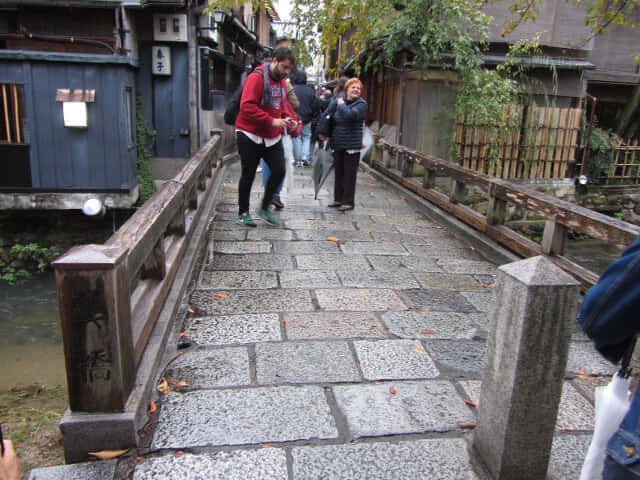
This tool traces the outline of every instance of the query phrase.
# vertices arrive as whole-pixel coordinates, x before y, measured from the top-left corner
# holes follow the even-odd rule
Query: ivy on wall
[[[145,122],[143,114],[143,102],[140,94],[136,94],[136,131],[137,153],[137,175],[140,195],[137,204],[140,205],[150,198],[156,190],[149,163],[152,153],[153,146],[157,132],[148,128]]]

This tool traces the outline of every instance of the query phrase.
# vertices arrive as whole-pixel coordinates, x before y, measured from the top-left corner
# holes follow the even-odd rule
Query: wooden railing
[[[134,385],[138,365],[194,230],[202,215],[206,198],[211,192],[221,165],[221,132],[214,131],[212,137],[187,163],[181,171],[150,199],[103,245],[84,245],[75,247],[54,262],[59,308],[62,326],[70,407],[73,412],[115,412],[123,410]]]
[[[528,257],[543,254],[548,255],[559,266],[577,278],[585,290],[597,281],[598,275],[563,257],[568,228],[623,248],[630,245],[640,233],[640,227],[494,177],[465,168],[442,159],[376,138],[374,149],[370,158],[371,166],[420,196],[426,199],[521,256]],[[504,225],[508,204],[513,204],[543,216],[547,219],[541,244],[534,242]],[[488,210],[485,216],[462,204],[467,188],[472,185],[489,194]],[[436,176],[449,177],[452,181],[451,195],[447,195],[434,189]],[[409,177],[414,164],[420,164],[425,169],[423,178]]]

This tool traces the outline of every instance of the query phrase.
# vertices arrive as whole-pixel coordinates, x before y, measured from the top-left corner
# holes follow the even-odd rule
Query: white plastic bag
[[[293,192],[294,182],[294,173],[293,164],[294,160],[293,151],[293,145],[291,136],[286,133],[284,133],[282,137],[283,148],[284,152],[285,168],[285,179],[283,187],[289,193]]]
[[[606,387],[597,387],[595,393],[595,425],[592,440],[581,471],[580,480],[601,480],[606,454],[607,443],[619,427],[630,406],[631,400],[631,393],[629,389],[631,377],[623,378],[617,373]]]

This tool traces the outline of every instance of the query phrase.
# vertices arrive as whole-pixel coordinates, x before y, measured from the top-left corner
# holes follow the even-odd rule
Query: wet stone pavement
[[[236,224],[238,165],[229,168],[211,227],[207,252],[184,303],[186,316],[179,341],[193,344],[177,353],[163,373],[173,391],[156,399],[158,407],[149,441],[129,475],[135,480],[169,478],[194,479],[326,480],[341,479],[488,479],[469,454],[481,384],[488,324],[494,299],[496,266],[482,258],[474,248],[411,207],[403,197],[361,170],[358,176],[355,210],[341,214],[326,207],[332,200],[332,175],[315,201],[310,169],[298,169],[281,196],[286,208],[276,213],[281,225],[274,228],[259,220],[256,229]],[[572,342],[548,478],[577,480],[593,427],[593,388],[614,370],[596,354],[587,338],[576,328]],[[258,207],[263,188],[258,174],[251,199],[252,211]]]

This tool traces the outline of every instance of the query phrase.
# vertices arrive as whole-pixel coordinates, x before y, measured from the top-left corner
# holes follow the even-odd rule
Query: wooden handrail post
[[[499,198],[492,194],[490,194],[489,199],[486,217],[487,219],[487,223],[491,225],[503,225],[505,221],[506,215],[506,210],[507,202],[500,198]]]
[[[542,242],[542,251],[548,255],[557,255],[555,256],[563,255],[567,239],[568,229],[563,225],[554,220],[546,220],[545,225]]]
[[[431,189],[435,187],[436,177],[436,171],[435,169],[431,169],[425,166],[424,168],[423,183],[423,187],[426,189]]]
[[[490,324],[484,373],[473,439],[473,449],[479,454],[494,480],[538,480],[546,477],[568,355],[572,327],[575,322],[580,285],[575,279],[553,264],[547,257],[538,256],[499,267],[496,285],[496,304]]]
[[[452,192],[450,196],[450,201],[453,203],[459,203],[463,201],[466,195],[466,185],[460,181],[454,180],[452,183]]]
[[[401,153],[401,160],[402,166],[401,170],[402,174],[402,177],[408,177],[411,175],[412,165],[413,163],[411,158],[406,152],[402,152],[404,153]]]
[[[391,154],[388,149],[388,148],[383,147],[382,152],[382,161],[383,165],[385,168],[389,168],[391,163]]]
[[[83,245],[72,249],[53,263],[56,275],[56,284],[63,336],[70,407],[72,411],[93,412],[123,411],[128,397],[133,387],[136,373],[136,366],[134,361],[130,314],[129,278],[126,259],[127,250],[119,246]]]

